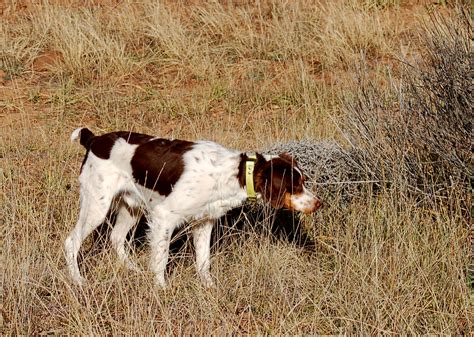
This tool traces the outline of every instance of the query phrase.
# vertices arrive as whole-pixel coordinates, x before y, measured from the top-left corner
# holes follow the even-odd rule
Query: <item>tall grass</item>
[[[472,191],[466,189],[466,171],[444,155],[454,153],[469,168],[464,133],[456,133],[466,111],[464,68],[457,66],[436,74],[450,65],[464,64],[466,56],[466,26],[446,26],[436,21],[430,23],[432,38],[424,40],[416,16],[428,17],[423,6],[406,7],[403,1],[261,2],[183,4],[142,0],[138,2],[126,1],[111,5],[76,2],[28,4],[25,9],[14,2],[8,5],[0,22],[1,113],[0,147],[1,283],[0,330],[2,334],[244,334],[400,334],[405,333],[466,334],[472,330],[468,265],[473,263],[468,240],[470,232],[466,207],[472,203]],[[82,252],[81,270],[89,282],[82,290],[71,284],[65,266],[61,244],[76,220],[78,209],[78,173],[83,151],[68,142],[70,131],[83,124],[99,132],[122,128],[168,137],[212,139],[243,150],[267,147],[276,141],[311,138],[344,142],[346,136],[362,153],[364,173],[381,181],[402,182],[403,173],[423,172],[423,184],[411,184],[422,192],[413,194],[392,185],[366,186],[346,204],[329,192],[325,209],[304,222],[317,247],[310,251],[256,229],[225,240],[228,245],[213,246],[212,273],[218,286],[205,290],[195,276],[191,248],[172,256],[169,274],[172,287],[165,291],[155,288],[148,267],[148,247],[133,252],[133,258],[144,270],[138,274],[124,269],[107,246],[101,248],[90,238]],[[438,166],[425,160],[434,151],[443,162],[443,172],[452,166],[463,184],[443,185],[443,193],[434,193],[446,177],[434,179],[430,170]],[[410,71],[392,59],[402,53],[408,57],[427,56],[428,64],[410,81],[398,82],[398,75]],[[353,66],[363,54],[366,64],[361,81],[355,84]],[[416,128],[406,131],[400,127],[407,118],[417,118]],[[445,141],[454,135],[457,152],[446,152]],[[37,67],[43,55],[54,55],[46,67]],[[430,104],[416,98],[441,92],[449,96],[434,95]],[[455,52],[449,62],[439,63],[435,57]],[[430,112],[438,122],[436,130],[428,119],[418,119]],[[272,226],[271,217],[247,228]],[[433,9],[447,15],[454,11],[442,5]],[[434,138],[435,130],[446,131],[449,138]],[[410,163],[422,165],[424,171],[412,171]],[[384,66],[391,68],[392,82],[385,75]],[[452,90],[439,90],[453,79]],[[339,129],[343,118],[351,128]],[[419,200],[427,192],[433,202]],[[460,36],[447,27],[459,27]],[[455,113],[461,118],[444,120]],[[453,101],[454,109],[446,108]]]

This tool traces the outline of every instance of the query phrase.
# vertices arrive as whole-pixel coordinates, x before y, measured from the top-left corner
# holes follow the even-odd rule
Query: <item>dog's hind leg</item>
[[[89,185],[81,184],[80,207],[79,217],[75,227],[66,239],[64,244],[66,261],[71,276],[74,282],[82,286],[84,279],[80,273],[77,260],[79,250],[83,242],[99,225],[103,223],[106,218],[109,209],[114,195],[110,191],[106,192],[96,188],[95,187],[93,192],[89,189],[93,188]],[[105,192],[101,194],[96,192]]]
[[[122,203],[118,210],[116,222],[112,230],[110,237],[111,242],[113,247],[116,252],[119,259],[122,263],[130,269],[136,271],[140,271],[140,268],[133,262],[130,259],[125,246],[126,238],[129,231],[136,225],[138,218],[140,214],[138,210],[133,209],[129,208],[126,204]]]

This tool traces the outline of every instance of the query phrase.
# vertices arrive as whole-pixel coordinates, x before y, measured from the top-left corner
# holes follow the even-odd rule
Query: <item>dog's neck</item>
[[[247,196],[250,199],[255,199],[257,191],[256,188],[255,183],[257,156],[255,152],[247,154],[248,153],[240,153],[240,160],[238,168],[238,178],[240,187],[246,190]]]

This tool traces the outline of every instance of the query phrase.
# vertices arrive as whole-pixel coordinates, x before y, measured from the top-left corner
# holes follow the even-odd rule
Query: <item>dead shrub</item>
[[[432,15],[423,38],[426,48],[424,60],[402,65],[403,70],[399,78],[389,78],[390,85],[380,88],[374,80],[370,79],[364,66],[357,68],[357,91],[353,94],[346,94],[343,100],[347,118],[343,127],[347,138],[353,147],[359,149],[355,160],[365,163],[369,175],[376,180],[388,182],[392,185],[428,198],[437,197],[446,197],[449,188],[457,188],[466,192],[473,175],[472,104],[471,67],[472,54],[470,46],[472,38],[472,23],[467,11],[459,10],[457,16],[447,17]]]

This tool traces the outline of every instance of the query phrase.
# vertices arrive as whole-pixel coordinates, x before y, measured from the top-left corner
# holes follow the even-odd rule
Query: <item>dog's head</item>
[[[284,208],[309,214],[314,212],[321,207],[322,202],[307,189],[305,188],[304,183],[306,178],[302,171],[298,166],[294,158],[285,153],[266,159],[257,153],[257,159],[255,167],[255,190],[262,195],[263,200],[268,202],[275,208]]]

